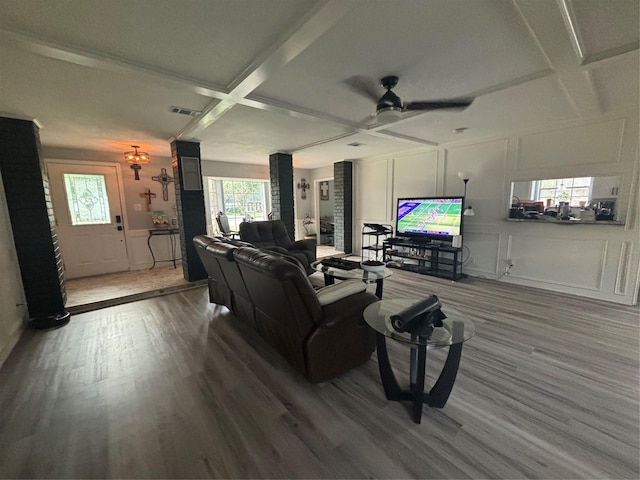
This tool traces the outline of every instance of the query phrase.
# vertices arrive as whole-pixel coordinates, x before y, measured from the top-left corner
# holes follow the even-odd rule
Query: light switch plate
[[[136,211],[142,211],[142,205],[140,204],[133,204],[133,210]]]

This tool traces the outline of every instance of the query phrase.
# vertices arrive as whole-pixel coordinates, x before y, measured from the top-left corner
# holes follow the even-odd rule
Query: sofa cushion
[[[316,259],[316,243],[315,239],[308,239],[292,242],[289,236],[283,220],[270,220],[268,221],[242,222],[239,227],[240,236],[243,242],[248,242],[258,248],[273,249],[271,250],[290,255],[294,257],[300,262],[307,274],[311,274],[314,271],[311,265]]]
[[[280,220],[274,220],[271,221],[242,222],[239,227],[240,237],[242,241],[248,242],[258,247],[262,247],[277,246],[286,248],[292,243],[284,223]]]

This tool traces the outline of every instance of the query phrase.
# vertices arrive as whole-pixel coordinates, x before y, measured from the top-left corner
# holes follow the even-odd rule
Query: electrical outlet
[[[511,270],[514,266],[514,265],[511,259],[508,259],[506,265],[505,271],[505,275],[509,275]]]

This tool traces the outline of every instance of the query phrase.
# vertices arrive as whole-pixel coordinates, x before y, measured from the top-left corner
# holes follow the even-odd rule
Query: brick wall
[[[283,153],[276,153],[269,156],[271,199],[273,218],[283,220],[291,239],[295,240],[294,196],[293,179],[293,170],[292,155]]]
[[[197,158],[200,166],[200,143],[174,140],[171,144],[173,171],[176,189],[176,208],[180,232],[182,265],[184,278],[190,282],[207,278],[207,273],[199,258],[193,243],[194,236],[206,234],[206,214],[203,190],[184,190],[182,174],[182,157],[190,157]]]
[[[352,216],[353,198],[353,162],[343,161],[334,163],[334,240],[336,250],[351,254],[353,250],[353,220]]]
[[[39,133],[37,127],[30,121],[0,117],[0,166],[14,238],[30,318],[43,318],[62,313],[66,302],[66,294],[64,286],[64,268],[58,242],[48,179],[40,149]]]

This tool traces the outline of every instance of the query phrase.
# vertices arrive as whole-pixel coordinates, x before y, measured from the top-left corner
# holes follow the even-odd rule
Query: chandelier
[[[125,159],[128,163],[141,165],[149,163],[150,159],[148,153],[144,152],[139,152],[138,150],[139,146],[132,145],[132,148],[134,148],[134,151],[128,151],[124,153]]]
[[[150,163],[150,158],[148,152],[139,152],[138,150],[139,146],[132,145],[133,151],[128,151],[124,153],[124,157],[126,162],[131,164],[130,168],[134,170],[135,174],[135,180],[140,180],[138,171],[142,168],[141,165]]]

